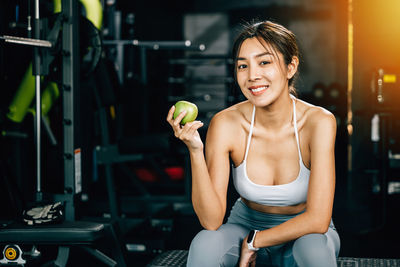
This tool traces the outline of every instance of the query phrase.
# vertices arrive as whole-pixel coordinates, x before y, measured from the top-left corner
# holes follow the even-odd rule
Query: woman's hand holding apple
[[[179,101],[173,106],[172,106],[168,113],[167,118],[168,123],[172,126],[175,136],[186,144],[189,150],[203,149],[203,143],[197,130],[204,125],[201,121],[195,121],[198,113],[197,107],[192,103],[185,101]]]

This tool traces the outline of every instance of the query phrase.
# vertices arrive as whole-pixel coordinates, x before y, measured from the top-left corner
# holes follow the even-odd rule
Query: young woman
[[[233,49],[236,81],[247,100],[229,107],[214,116],[208,128],[204,157],[202,141],[197,130],[203,125],[199,120],[180,126],[181,119],[185,116],[185,111],[173,120],[174,106],[169,111],[167,120],[172,127],[176,136],[186,144],[190,153],[192,173],[192,200],[194,209],[204,230],[197,234],[190,246],[188,261],[189,267],[236,266],[269,266],[289,266],[324,267],[335,266],[340,246],[340,240],[331,219],[335,186],[335,173],[334,150],[336,127],[335,117],[326,110],[297,99],[294,95],[293,83],[299,64],[299,53],[294,34],[279,24],[266,21],[247,26],[235,41]],[[231,210],[227,222],[223,224],[226,206],[230,167],[230,158],[233,162],[232,173],[234,185],[240,196]]]

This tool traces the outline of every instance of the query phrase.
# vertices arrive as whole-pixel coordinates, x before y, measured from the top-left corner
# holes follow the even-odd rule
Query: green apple
[[[198,114],[198,109],[196,105],[190,102],[181,100],[183,101],[179,101],[173,106],[175,106],[175,110],[173,116],[174,120],[181,112],[183,112],[185,109],[187,113],[181,121],[180,124],[184,125],[185,124],[188,122],[191,122],[195,120]]]

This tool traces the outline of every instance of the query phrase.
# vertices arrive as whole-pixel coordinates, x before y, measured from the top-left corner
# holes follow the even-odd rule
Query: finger
[[[193,122],[188,122],[185,124],[184,124],[182,128],[186,131],[190,131],[190,129],[197,123],[201,121],[191,121]]]
[[[251,261],[249,257],[247,256],[249,255],[245,255],[244,258],[242,254],[239,262],[239,267],[249,267],[251,263]]]
[[[253,267],[257,266],[256,265],[256,261],[254,261],[256,260],[252,261],[250,266]]]
[[[171,122],[173,118],[173,114],[175,110],[175,105],[173,105],[169,110],[166,120],[171,124]]]
[[[196,121],[196,122],[192,124],[188,130],[188,134],[190,135],[194,135],[197,130],[204,125],[203,122],[199,121]]]
[[[185,132],[189,132],[187,133],[191,132],[194,127],[197,128],[200,126],[197,124],[202,124],[202,122],[200,121],[191,121],[193,122],[188,122],[184,125],[183,126],[182,128]]]
[[[186,110],[185,110],[181,112],[173,121],[174,126],[179,127],[182,119],[183,119],[187,112]]]
[[[188,122],[183,125],[182,126],[183,129],[187,130],[196,122],[194,121],[190,122]]]
[[[183,140],[188,140],[192,139],[195,134],[197,129],[202,126],[198,124],[200,124],[201,123],[196,123],[189,126],[187,128],[186,124],[185,126],[182,130],[181,134],[179,138]]]
[[[182,140],[189,140],[191,137],[191,128],[194,124],[193,122],[189,122],[184,125],[180,125],[180,134],[179,138]]]

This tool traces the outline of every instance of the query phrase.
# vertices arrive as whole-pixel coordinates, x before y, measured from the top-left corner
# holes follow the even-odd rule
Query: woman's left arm
[[[328,230],[332,214],[335,186],[335,158],[334,154],[336,133],[336,121],[334,115],[323,109],[319,109],[314,112],[307,122],[310,135],[311,168],[307,200],[306,211],[299,215],[275,227],[258,232],[254,241],[254,247],[267,247],[287,242],[293,240],[310,233],[324,233]]]

